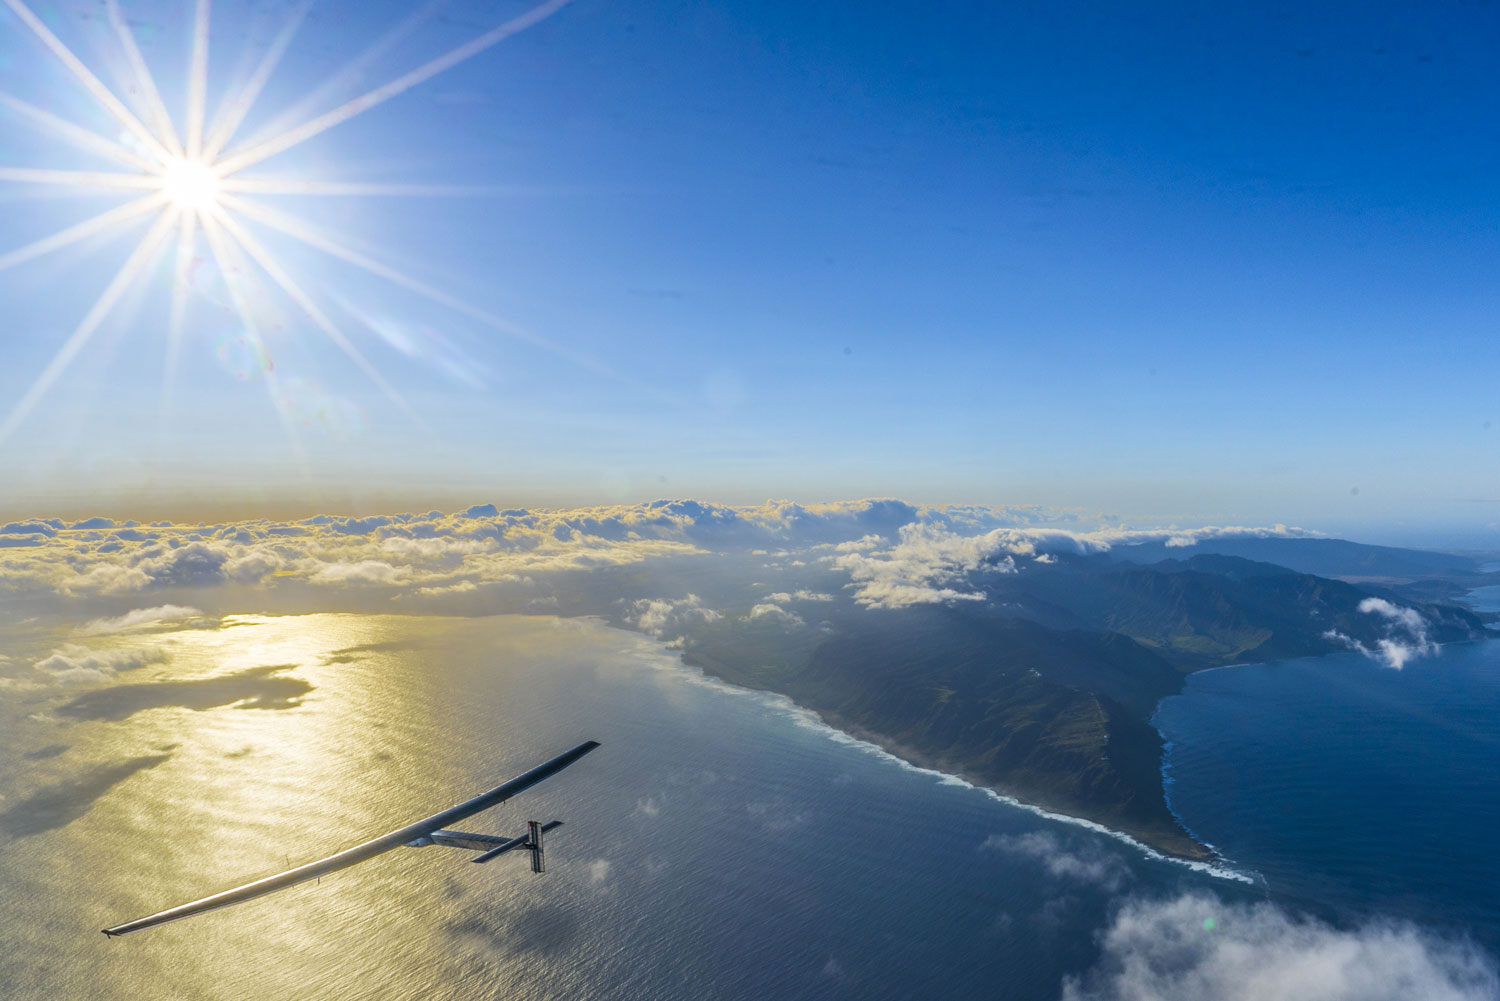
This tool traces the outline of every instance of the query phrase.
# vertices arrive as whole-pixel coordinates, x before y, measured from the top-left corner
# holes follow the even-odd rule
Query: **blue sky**
[[[397,408],[287,300],[268,286],[266,346],[305,458],[298,460],[210,263],[195,277],[179,366],[165,406],[163,366],[173,270],[165,257],[0,448],[0,507],[15,514],[89,508],[130,515],[448,506],[478,501],[570,504],[686,495],[731,502],[892,495],[923,502],[1037,503],[1175,521],[1285,522],[1365,537],[1500,546],[1500,409],[1495,406],[1500,238],[1500,94],[1490,62],[1500,18],[1487,7],[1159,6],[1148,12],[1073,4],[1046,10],[964,4],[637,4],[579,0],[529,30],[248,171],[251,176],[495,188],[439,198],[266,197],[407,274],[555,344],[545,351],[263,229],[254,229],[420,417]],[[0,271],[1,400],[19,400],[145,230],[143,226]],[[404,4],[316,4],[239,135],[262,131],[408,14]],[[522,4],[448,3],[302,112],[317,115],[526,10]],[[0,89],[112,137],[120,131],[11,13],[0,10]],[[293,7],[220,2],[213,9],[208,110],[245,78]],[[184,105],[192,6],[126,2],[124,9],[173,114]],[[4,183],[7,243],[17,247],[122,201],[117,195]],[[35,10],[107,83],[119,57],[93,3],[36,4]],[[6,115],[0,118],[0,163],[112,170]]]

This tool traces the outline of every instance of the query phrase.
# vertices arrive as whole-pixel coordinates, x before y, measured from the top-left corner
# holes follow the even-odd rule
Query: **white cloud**
[[[502,584],[521,583],[541,575],[577,573],[730,550],[771,552],[791,566],[803,566],[818,558],[848,572],[855,599],[874,607],[983,598],[965,576],[973,570],[1010,571],[1019,557],[1044,558],[1050,553],[1098,552],[1126,542],[1171,539],[1180,545],[1212,535],[1297,534],[1295,529],[1214,528],[1141,532],[1111,527],[1091,532],[1067,531],[1044,523],[1074,520],[1073,513],[1031,508],[914,505],[888,498],[806,505],[778,499],[742,508],[680,499],[637,504],[553,510],[502,509],[481,503],[461,513],[391,514],[355,518],[322,515],[287,524],[260,519],[208,527],[154,523],[148,532],[91,520],[84,529],[42,519],[9,524],[0,536],[27,542],[0,559],[0,593],[48,592],[81,597],[139,592],[157,588],[205,590],[233,584],[278,587],[307,583],[350,591],[404,585],[428,600]],[[652,606],[635,610],[647,630],[669,633],[671,615],[716,614]],[[771,605],[833,600],[826,592],[787,590],[766,597]],[[212,609],[208,597],[192,602]]]
[[[776,604],[770,603],[759,603],[754,606],[748,614],[746,619],[753,620],[766,618],[778,620],[793,625],[804,625],[805,623],[801,616]]]
[[[418,588],[416,593],[426,597],[432,597],[476,591],[479,587],[472,581],[465,580],[453,584],[440,586],[430,586]]]
[[[980,536],[962,536],[928,525],[909,525],[900,530],[899,542],[888,550],[871,554],[850,552],[834,558],[833,565],[848,572],[856,588],[856,601],[872,607],[893,607],[921,603],[935,603],[954,600],[983,600],[983,594],[946,586],[960,581],[965,574],[983,567],[996,572],[1015,572],[1014,560],[1009,556],[1001,556],[1000,529]]]
[[[794,592],[776,592],[766,595],[765,601],[777,604],[787,604],[794,601],[828,602],[834,600],[834,596],[826,593],[815,592],[805,589],[800,589]]]
[[[1361,601],[1357,609],[1363,613],[1380,615],[1413,635],[1425,635],[1426,625],[1420,614],[1413,609],[1401,607],[1381,598],[1371,597]]]
[[[589,876],[590,882],[597,885],[605,883],[608,879],[613,865],[608,859],[599,858],[589,863]]]
[[[1229,904],[1207,895],[1193,894],[1166,901],[1138,901],[1125,905],[1101,937],[1102,959],[1086,976],[1068,978],[1063,985],[1063,1001],[1339,1001],[1495,1001],[1500,985],[1493,962],[1469,944],[1440,940],[1405,924],[1379,923],[1344,931],[1308,918],[1295,916],[1269,903]]]
[[[94,594],[115,594],[140,590],[150,583],[150,577],[144,572],[136,568],[117,565],[112,563],[101,563],[83,571],[64,576],[58,583],[58,590],[67,595]]]
[[[1335,630],[1324,633],[1325,638],[1337,641],[1366,656],[1379,661],[1396,670],[1402,669],[1410,660],[1435,653],[1438,646],[1429,640],[1426,621],[1413,609],[1398,606],[1384,599],[1372,597],[1362,600],[1358,606],[1359,612],[1375,615],[1383,619],[1386,626],[1386,635],[1376,640],[1375,651],[1356,639]]]
[[[136,568],[148,575],[153,586],[188,587],[213,585],[223,581],[225,565],[230,557],[224,548],[201,541],[196,541],[170,550],[162,555],[140,561]]]
[[[1056,835],[1047,831],[1036,831],[1018,835],[990,835],[980,846],[981,850],[1017,856],[1039,862],[1053,877],[1100,886],[1111,891],[1119,889],[1132,876],[1121,858],[1096,844],[1089,843],[1076,850],[1068,850]]]
[[[89,634],[110,633],[124,631],[143,626],[166,624],[175,624],[203,617],[202,611],[192,607],[168,604],[147,608],[137,609],[116,617],[93,620],[83,627],[82,632]]]
[[[695,619],[701,621],[714,621],[722,618],[721,613],[705,606],[696,594],[689,594],[681,599],[641,599],[634,602],[632,607],[635,614],[634,623],[637,628],[659,638],[679,632],[685,623]]]
[[[310,583],[325,585],[344,585],[354,583],[372,585],[392,585],[402,582],[406,575],[404,569],[399,569],[388,562],[377,560],[363,560],[356,563],[326,563],[308,577]]]
[[[117,649],[96,650],[77,644],[66,644],[33,666],[55,681],[68,684],[83,683],[98,683],[111,680],[117,672],[131,670],[152,664],[166,662],[166,652],[157,648]]]
[[[1163,541],[1172,546],[1191,546],[1207,538],[1296,536],[1306,533],[1280,525],[1269,528],[1220,527],[1148,530],[1109,528],[1088,532],[1066,531],[1058,528],[1000,527],[981,534],[960,535],[938,522],[918,522],[901,527],[896,544],[882,551],[865,546],[827,559],[836,567],[849,571],[858,603],[874,607],[897,607],[905,605],[984,599],[984,595],[965,583],[965,575],[981,570],[991,573],[1017,573],[1016,557],[1028,557],[1039,563],[1053,562],[1053,554],[1085,555],[1106,552],[1114,546]]]

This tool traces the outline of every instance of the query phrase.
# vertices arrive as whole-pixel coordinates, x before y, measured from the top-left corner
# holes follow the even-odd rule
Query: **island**
[[[735,685],[781,693],[836,727],[912,762],[955,775],[1046,810],[1096,822],[1173,857],[1208,861],[1214,853],[1186,832],[1168,807],[1162,780],[1163,740],[1151,721],[1159,700],[1181,691],[1186,677],[1195,671],[1235,664],[1361,650],[1373,657],[1418,655],[1431,645],[1493,636],[1481,618],[1465,608],[1414,599],[1434,592],[1430,579],[1365,574],[1382,582],[1357,584],[1235,555],[1202,552],[1182,560],[1145,546],[1141,551],[1049,558],[1016,570],[1014,565],[977,568],[963,582],[963,599],[876,608],[851,600],[814,568],[800,567],[773,581],[732,588],[717,573],[690,580],[698,614],[680,617],[673,639],[685,663]],[[777,586],[776,604],[754,604],[757,594]],[[626,611],[615,612],[620,624],[640,626]],[[1446,568],[1449,575],[1474,571],[1461,565]],[[1354,547],[1362,558],[1379,547]]]

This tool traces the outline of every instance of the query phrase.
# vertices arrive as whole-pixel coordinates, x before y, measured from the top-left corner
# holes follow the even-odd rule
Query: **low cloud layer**
[[[1137,901],[1124,906],[1101,937],[1102,959],[1090,973],[1064,982],[1063,1001],[1348,1001],[1491,1001],[1500,995],[1500,979],[1492,962],[1472,945],[1435,938],[1409,925],[1381,923],[1345,931],[1311,919],[1295,916],[1271,904],[1229,905],[1209,895],[1193,894],[1166,901]]]
[[[0,542],[13,546],[0,564],[0,595],[67,596],[117,611],[90,624],[98,632],[128,630],[214,606],[204,595],[218,589],[252,585],[264,591],[307,585],[328,596],[357,593],[420,598],[432,602],[474,600],[477,590],[533,587],[545,575],[583,573],[712,555],[737,554],[835,572],[844,578],[813,591],[772,591],[760,603],[806,618],[799,604],[828,600],[839,586],[865,606],[878,607],[979,600],[983,592],[967,578],[975,572],[1018,572],[1055,554],[1101,552],[1115,545],[1152,540],[1185,547],[1207,537],[1301,534],[1283,527],[1132,530],[1079,523],[1074,513],[1028,508],[953,506],[923,507],[889,498],[809,505],[781,501],[738,507],[683,500],[562,510],[502,509],[484,503],[458,513],[406,513],[356,518],[322,515],[293,522],[259,520],[217,525],[134,524],[94,518],[69,524],[44,517],[0,525]],[[667,635],[680,608],[636,610],[646,630]],[[758,616],[781,615],[764,607]]]
[[[1209,538],[1239,538],[1296,537],[1307,533],[1281,526],[1271,528],[1207,527],[1189,530],[1135,530],[1116,528],[1079,531],[1034,527],[1002,527],[978,534],[967,534],[937,522],[919,522],[900,527],[895,544],[885,547],[867,538],[841,548],[838,554],[825,559],[849,573],[859,602],[873,608],[984,599],[984,592],[966,583],[967,576],[975,572],[1014,573],[1030,561],[1050,563],[1057,554],[1086,555],[1106,552],[1114,546],[1158,542],[1175,547],[1189,547]]]

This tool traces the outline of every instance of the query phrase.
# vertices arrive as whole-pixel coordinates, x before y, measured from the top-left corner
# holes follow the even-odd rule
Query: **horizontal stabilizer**
[[[534,852],[538,850],[533,842],[530,832],[528,834],[507,840],[495,839],[501,843],[469,861],[476,863],[485,863],[517,848],[525,848]],[[538,831],[544,833],[563,826],[563,822],[555,820],[539,826]]]
[[[475,863],[485,863],[516,848],[526,846],[528,841],[528,836],[522,836],[512,839],[470,860]]]

